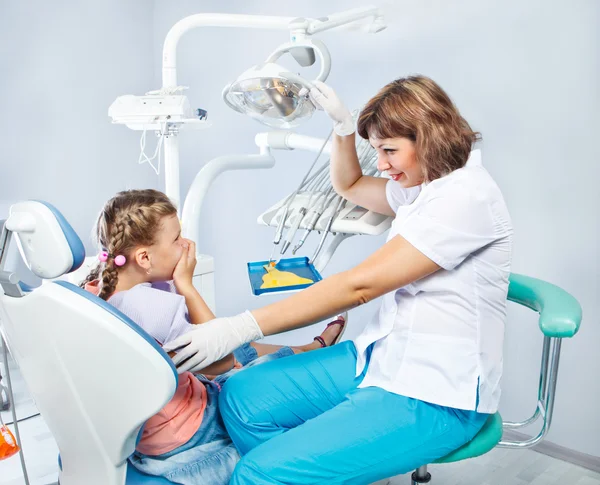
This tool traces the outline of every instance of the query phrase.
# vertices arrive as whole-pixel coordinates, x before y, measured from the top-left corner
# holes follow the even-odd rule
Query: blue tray
[[[283,286],[275,288],[260,289],[263,282],[262,278],[266,271],[264,268],[270,261],[261,261],[248,263],[248,271],[251,287],[253,294],[257,296],[270,293],[286,292],[300,290],[311,286],[313,283],[299,285]],[[310,264],[307,257],[283,259],[279,261],[275,268],[282,271],[289,271],[299,276],[313,280],[315,283],[322,280],[322,277],[312,264]]]

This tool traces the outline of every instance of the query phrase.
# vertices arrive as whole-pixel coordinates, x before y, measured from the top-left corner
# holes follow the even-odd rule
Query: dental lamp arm
[[[250,312],[248,311],[233,317],[216,319],[203,325],[172,342],[166,350],[181,349],[173,360],[179,372],[201,368],[229,353],[243,344],[263,337],[307,326],[344,311],[361,305],[387,293],[424,277],[438,270],[440,267],[400,236],[396,236],[379,250],[353,269],[333,275],[286,299]]]
[[[362,7],[334,14],[324,20],[316,19],[300,19],[292,17],[206,13],[197,14],[186,17],[177,22],[169,31],[163,44],[162,68],[163,88],[173,88],[177,86],[176,64],[176,53],[178,44],[183,35],[193,29],[202,27],[255,28],[259,29],[286,30],[296,33],[296,37],[314,34],[319,32],[344,26],[351,28],[356,24],[364,23],[370,32],[378,32],[386,28],[381,10],[375,7]]]

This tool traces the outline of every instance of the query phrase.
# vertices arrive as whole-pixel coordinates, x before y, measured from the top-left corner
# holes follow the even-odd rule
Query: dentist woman
[[[366,104],[355,127],[351,114],[331,88],[319,82],[309,95],[332,118],[335,132],[331,160],[331,178],[337,194],[364,208],[395,217],[386,244],[352,269],[327,278],[282,301],[228,318],[217,318],[172,342],[165,351],[186,345],[173,359],[179,370],[200,370],[248,341],[309,325],[382,296],[380,309],[355,340],[247,369],[229,380],[220,395],[222,417],[233,440],[243,457],[232,476],[232,485],[295,484],[363,484],[407,472],[450,453],[472,439],[499,405],[505,313],[511,260],[512,224],[501,191],[481,163],[480,150],[472,150],[477,137],[445,92],[430,78],[414,75],[390,82]],[[378,151],[378,170],[389,173],[390,179],[363,176],[355,148],[355,131]]]

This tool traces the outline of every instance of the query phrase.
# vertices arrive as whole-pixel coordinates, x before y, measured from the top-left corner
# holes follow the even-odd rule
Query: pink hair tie
[[[126,261],[126,257],[122,255],[117,255],[114,259],[114,264],[119,267],[125,265]],[[114,257],[108,253],[108,252],[104,250],[99,253],[98,258],[101,262],[107,262],[109,258]]]

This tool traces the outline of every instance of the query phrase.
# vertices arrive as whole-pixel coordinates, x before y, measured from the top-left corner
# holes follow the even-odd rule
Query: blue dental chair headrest
[[[49,203],[40,201],[28,201],[15,204],[11,207],[9,216],[4,227],[15,234],[21,256],[32,272],[37,276],[44,279],[50,279],[58,277],[76,270],[83,264],[85,256],[84,245],[71,226],[57,209]]]

